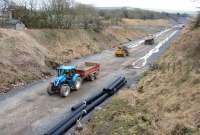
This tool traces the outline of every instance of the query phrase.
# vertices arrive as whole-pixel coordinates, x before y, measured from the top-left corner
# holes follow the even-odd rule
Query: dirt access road
[[[129,46],[130,56],[125,58],[118,58],[114,56],[114,50],[106,50],[99,54],[92,56],[87,57],[72,61],[71,65],[75,65],[79,63],[79,62],[90,61],[98,62],[102,65],[102,69],[98,78],[98,79],[93,82],[85,82],[81,90],[71,93],[71,95],[66,98],[62,98],[58,96],[49,96],[46,91],[46,89],[50,81],[51,80],[44,80],[22,89],[17,92],[12,93],[8,93],[8,95],[4,95],[0,96],[0,134],[3,135],[36,135],[43,134],[52,127],[64,117],[65,117],[70,110],[70,107],[84,99],[92,95],[98,91],[105,87],[117,76],[122,74],[126,76],[128,80],[128,86],[134,83],[146,68],[146,66],[140,69],[128,68],[126,67],[132,67],[132,62],[133,63],[147,54],[161,42],[170,36],[170,38],[155,54],[148,58],[148,62],[152,62],[156,60],[159,56],[171,43],[178,35],[180,30],[175,27],[171,29],[157,34],[156,43],[151,46],[143,44],[143,39],[136,41],[131,42],[126,45]]]

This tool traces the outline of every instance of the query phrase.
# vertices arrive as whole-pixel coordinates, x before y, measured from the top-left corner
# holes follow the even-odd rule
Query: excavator
[[[115,56],[118,57],[124,57],[129,56],[129,53],[127,47],[123,46],[121,46],[117,48],[115,52]]]

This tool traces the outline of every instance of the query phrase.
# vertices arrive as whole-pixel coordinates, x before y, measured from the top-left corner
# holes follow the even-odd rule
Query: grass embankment
[[[107,105],[101,110],[95,112],[93,117],[79,134],[84,135],[155,135],[200,135],[200,52],[200,28],[192,31],[186,29],[181,37],[162,57],[158,63],[158,65],[145,73],[143,78],[140,81],[136,91],[131,89],[122,91],[112,99],[111,103]]]
[[[9,29],[0,29],[0,88],[0,92],[7,92],[7,89],[28,83],[32,82],[34,80],[40,79],[46,76],[51,75],[50,68],[52,66],[56,66],[57,63],[61,64],[64,62],[70,61],[70,59],[77,58],[88,55],[97,53],[109,48],[113,47],[114,45],[118,45],[122,42],[126,42],[130,39],[141,37],[154,32],[158,31],[162,28],[169,26],[169,22],[164,20],[161,27],[159,22],[158,25],[154,25],[155,31],[148,31],[141,29],[129,28],[125,26],[132,26],[143,25],[144,27],[155,23],[158,20],[149,20],[147,25],[146,23],[142,24],[143,20],[141,20],[139,24],[137,20],[128,20],[132,22],[130,23],[124,22],[117,26],[110,25],[105,27],[101,32],[95,32],[91,30],[77,29],[71,29],[67,30],[61,29],[30,29],[23,31],[17,31]],[[131,23],[135,22],[134,24]]]

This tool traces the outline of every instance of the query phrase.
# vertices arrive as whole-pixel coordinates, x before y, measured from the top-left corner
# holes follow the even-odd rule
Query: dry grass
[[[41,78],[44,74],[48,74],[48,69],[47,71],[45,65],[44,60],[46,55],[47,57],[48,53],[48,52],[43,46],[39,45],[37,41],[30,36],[23,32],[19,31],[12,30],[0,29],[1,36],[0,41],[0,77],[1,75],[0,83],[0,87],[6,89],[11,83],[14,87],[14,85],[19,84],[24,84],[26,79],[26,82],[30,82],[32,80]]]
[[[78,134],[85,135],[134,135],[200,135],[200,71],[199,73],[200,65],[200,52],[199,48],[200,46],[200,29],[193,31],[185,31],[180,40],[178,41],[167,51],[158,64],[160,68],[148,71],[139,83],[137,92],[131,90],[125,91],[121,91],[118,95],[114,97],[110,104],[101,110],[96,112],[86,127]],[[167,71],[165,66],[160,66],[164,63],[179,66],[174,70],[171,66]],[[193,69],[189,68],[193,65]]]
[[[123,19],[123,21],[126,25],[139,26],[137,25],[146,26],[159,26],[163,27],[170,26],[169,21],[164,19],[160,19],[150,20],[146,19],[148,20],[136,19]]]
[[[124,43],[122,42],[127,42],[129,38],[130,39],[135,39],[146,36],[146,35],[150,34],[149,32],[141,30],[126,28],[119,26],[117,27],[109,27],[104,31],[105,35],[110,36],[116,38],[119,42]],[[152,32],[153,34],[153,31]]]

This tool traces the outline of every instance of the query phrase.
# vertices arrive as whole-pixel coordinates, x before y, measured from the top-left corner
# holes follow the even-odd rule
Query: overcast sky
[[[192,2],[196,0],[75,0],[75,1],[86,4],[91,4],[97,7],[120,7],[124,6],[129,7],[141,8],[150,9],[160,10],[169,11],[167,10],[176,11],[197,11],[197,8],[195,7],[200,7],[200,3],[194,2]]]

